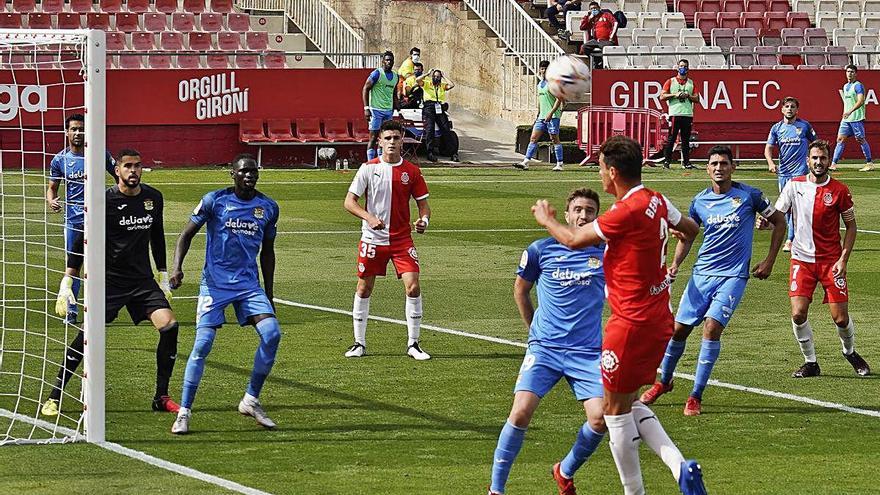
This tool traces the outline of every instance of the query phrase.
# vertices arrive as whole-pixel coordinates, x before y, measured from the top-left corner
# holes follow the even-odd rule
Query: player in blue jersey
[[[783,119],[772,126],[767,141],[764,154],[768,164],[769,172],[778,174],[778,185],[780,193],[787,182],[795,177],[806,175],[808,171],[807,165],[808,145],[819,137],[808,122],[797,117],[799,108],[799,101],[793,97],[785,97],[782,102],[782,109]],[[790,212],[786,215],[787,229],[787,237],[782,251],[789,252],[795,234]],[[773,158],[773,147],[779,147],[779,162],[778,167]]]
[[[45,196],[49,207],[55,213],[65,210],[65,250],[71,252],[77,233],[83,232],[85,191],[85,117],[81,114],[72,114],[65,121],[66,136],[69,146],[56,154],[51,161],[48,185]],[[74,303],[69,305],[66,320],[71,323],[76,323],[78,306]],[[108,151],[105,166],[108,173],[115,179],[115,161]],[[81,281],[77,277],[73,282],[72,290],[74,298],[78,297]],[[59,197],[58,191],[61,182],[65,183],[65,197],[63,202]]]
[[[776,210],[759,189],[731,180],[736,167],[730,148],[726,146],[715,146],[709,152],[707,171],[712,185],[696,195],[690,206],[689,216],[704,227],[704,238],[694,265],[692,276],[685,289],[675,319],[675,329],[662,361],[660,380],[640,397],[644,404],[652,404],[659,396],[673,389],[673,373],[684,350],[687,338],[695,326],[703,321],[704,327],[694,386],[685,406],[684,414],[688,416],[700,415],[702,395],[721,348],[720,337],[743,295],[749,275],[755,218],[759,214],[774,224],[768,255],[750,271],[757,279],[765,279],[769,277],[785,235],[785,223],[783,214]],[[674,277],[693,244],[693,240],[679,239],[669,274]]]
[[[272,368],[281,336],[272,301],[274,280],[275,258],[274,242],[279,214],[277,202],[255,189],[258,179],[258,166],[252,155],[240,154],[233,160],[231,173],[235,186],[214,191],[205,195],[197,206],[177,243],[170,280],[171,287],[175,289],[181,285],[183,277],[182,265],[193,238],[202,226],[207,224],[206,258],[202,276],[197,306],[195,342],[187,363],[184,377],[181,407],[171,431],[176,434],[188,433],[192,405],[204,370],[205,360],[211,350],[217,329],[225,323],[224,309],[231,303],[240,326],[253,325],[259,337],[251,378],[245,394],[238,407],[240,414],[251,416],[264,428],[275,428],[275,423],[265,414],[258,396]],[[260,285],[257,263],[258,256],[265,290]]]
[[[857,80],[857,65],[850,64],[845,67],[847,81],[839,92],[844,106],[844,110],[838,131],[837,142],[829,170],[836,170],[837,164],[842,157],[845,147],[846,138],[854,137],[859,144],[864,155],[866,164],[860,171],[865,172],[874,170],[870,147],[867,141],[864,125],[866,118],[866,107],[868,91],[862,83]]]
[[[554,465],[552,472],[561,494],[575,494],[573,475],[597,448],[606,431],[603,415],[603,390],[599,368],[602,340],[601,320],[604,301],[605,280],[603,271],[604,245],[591,246],[581,249],[570,249],[549,237],[534,242],[523,252],[514,286],[514,297],[524,323],[529,327],[528,348],[516,382],[513,406],[507,421],[500,434],[494,458],[489,494],[503,494],[511,467],[522,445],[527,427],[542,398],[563,377],[567,380],[577,400],[583,404],[588,419],[578,432],[574,446],[562,461]],[[590,189],[576,189],[569,195],[565,215],[568,225],[574,228],[582,227],[595,220],[599,209],[599,195]],[[537,284],[538,308],[533,307],[529,291]]]

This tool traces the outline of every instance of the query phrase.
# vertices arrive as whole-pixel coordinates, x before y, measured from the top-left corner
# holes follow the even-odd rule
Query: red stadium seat
[[[127,0],[126,5],[126,10],[136,13],[145,13],[150,11],[150,0]]]
[[[728,50],[733,46],[737,44],[735,38],[733,29],[727,28],[713,28],[711,34],[711,45],[717,46],[724,50]]]
[[[115,16],[115,30],[128,33],[140,30],[139,21],[139,17],[137,14],[129,13],[117,13]]]
[[[204,12],[206,9],[205,4],[205,0],[183,0],[183,10],[187,12],[195,13],[196,14]]]
[[[712,29],[717,28],[717,13],[711,13],[697,12],[695,15],[695,27],[700,30],[703,35],[703,38],[708,42],[711,38]]]
[[[41,5],[41,11],[45,13],[60,13],[64,11],[64,0],[42,0]]]
[[[801,48],[801,53],[804,65],[811,65],[818,66],[825,65],[826,59],[825,48],[819,47],[806,46]]]
[[[743,67],[747,67],[754,64],[753,48],[747,47],[734,46],[730,48],[731,59],[729,63]]]
[[[316,118],[302,118],[300,119],[296,119],[296,138],[302,142],[312,142],[316,141],[321,142],[326,141],[321,133],[320,120]]]
[[[222,14],[212,13],[206,13],[208,12],[199,14],[200,31],[209,32],[218,32],[223,30],[223,18]]]
[[[785,28],[781,30],[781,34],[783,42],[783,46],[787,46],[800,47],[805,45],[804,36],[804,30],[797,28]]]
[[[825,49],[827,61],[828,65],[843,66],[848,65],[850,61],[847,48],[842,46],[826,46]]]
[[[95,13],[91,12],[87,14],[86,24],[88,29],[97,29],[106,31],[110,31],[110,15],[105,13]]]
[[[93,6],[91,0],[70,0],[69,5],[69,11],[76,13],[85,13],[92,12]]]
[[[206,59],[207,67],[211,69],[225,69],[229,68],[229,58],[225,53],[215,52],[207,54]]]
[[[245,32],[250,31],[250,25],[249,14],[243,13],[231,13],[226,15],[227,21],[227,26],[228,30],[236,32]]]
[[[772,29],[762,29],[759,35],[761,42],[763,46],[782,46],[783,43],[780,30]]]
[[[239,124],[239,137],[240,141],[245,143],[254,142],[266,142],[271,140],[266,136],[262,119],[240,119]]]
[[[0,28],[7,29],[20,29],[22,26],[22,15],[19,13],[0,13]]]
[[[675,0],[675,10],[684,13],[686,23],[690,26],[694,25],[694,17],[695,13],[699,11],[699,0]]]
[[[271,69],[282,69],[286,67],[286,58],[283,52],[277,51],[270,51],[264,53],[263,60],[263,64],[264,68]]]
[[[775,12],[769,12],[764,15],[765,22],[764,27],[768,29],[776,29],[780,30],[784,28],[788,27],[787,14],[783,13]]]
[[[741,27],[746,28],[752,28],[759,32],[764,26],[764,14],[750,12],[746,12],[742,14],[741,13],[740,22]]]
[[[172,29],[182,32],[189,32],[195,30],[195,26],[194,15],[190,13],[172,13]]]
[[[100,5],[100,11],[110,13],[117,13],[123,11],[122,4],[122,0],[100,0],[99,7]],[[120,61],[120,66],[122,66],[122,61]]]
[[[235,56],[235,62],[236,68],[243,69],[254,69],[259,68],[259,56],[255,54],[240,54]]]
[[[210,33],[198,32],[188,32],[189,49],[195,51],[207,51],[213,49],[212,39]]]
[[[178,68],[185,69],[197,69],[201,68],[201,57],[198,55],[177,55],[177,64]]]
[[[112,51],[121,51],[127,49],[126,44],[126,37],[124,33],[114,31],[106,32],[106,49]]]
[[[778,64],[778,57],[777,55],[778,51],[784,47],[773,47],[759,46],[754,49],[754,52],[756,61],[756,65],[771,66]]]
[[[145,31],[158,32],[164,31],[168,29],[167,20],[167,15],[163,13],[148,12],[143,14],[143,23]]]
[[[722,12],[717,14],[717,23],[718,27],[725,28],[735,29],[741,27],[740,20],[740,13],[732,13]]]
[[[268,47],[268,33],[261,31],[256,31],[252,32],[246,32],[246,45],[249,50],[266,50]]]
[[[171,14],[178,11],[178,0],[156,0],[155,5],[155,10],[162,13]]]
[[[34,0],[12,0],[12,12],[25,13],[33,12],[37,10],[36,1]]]
[[[753,48],[760,45],[756,29],[750,28],[739,28],[734,31],[734,36],[736,39],[736,44],[739,46],[749,47]]]
[[[803,47],[793,46],[782,46],[778,47],[779,61],[779,65],[791,65],[796,66],[805,63],[802,59],[801,54]]]
[[[748,0],[746,6],[746,12],[750,12],[763,13],[767,11],[769,7],[768,1],[762,0]]]
[[[76,13],[61,13],[57,15],[57,25],[59,29],[80,29],[82,26],[82,20],[80,14]]]
[[[119,60],[118,67],[122,69],[139,69],[143,68],[143,58],[139,55],[124,54],[119,56]]]
[[[701,0],[699,7],[699,12],[710,13],[716,14],[722,11],[722,7],[721,0]]]
[[[805,44],[809,46],[828,46],[828,39],[826,30],[823,28],[808,28],[804,30],[804,34]]]
[[[235,51],[241,49],[241,35],[236,32],[221,32],[217,34],[218,44],[218,49],[226,51]]]
[[[132,46],[135,51],[153,51],[156,47],[154,33],[150,32],[134,32],[132,35]]]
[[[52,29],[52,20],[50,14],[38,13],[31,13],[27,15],[29,29]]]
[[[354,140],[349,129],[349,124],[347,120],[339,118],[333,118],[324,120],[324,135],[328,142],[349,142]]]
[[[787,13],[791,11],[791,7],[788,0],[771,0],[768,10],[772,12],[782,12]]]
[[[167,51],[178,51],[184,49],[183,37],[181,33],[170,31],[160,33],[160,49]]]
[[[218,13],[233,13],[233,0],[210,0],[210,11]]]
[[[740,13],[745,12],[745,0],[724,0],[722,4],[722,11],[729,13]]]
[[[274,142],[286,142],[303,141],[294,136],[291,130],[291,120],[284,118],[271,118],[267,120],[267,127],[268,131],[267,135],[270,140]]]
[[[805,29],[811,27],[808,13],[800,12],[789,12],[787,15],[787,23],[788,27],[795,27]]]
[[[147,58],[147,63],[148,67],[158,69],[168,69],[172,68],[171,55],[166,53],[160,52],[156,52],[148,55]]]
[[[369,142],[370,138],[370,133],[367,121],[363,118],[358,118],[352,121],[352,134],[355,141],[362,143]]]

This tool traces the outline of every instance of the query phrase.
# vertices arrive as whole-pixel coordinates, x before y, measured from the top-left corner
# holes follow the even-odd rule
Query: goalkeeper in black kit
[[[159,191],[140,182],[143,169],[139,153],[133,150],[122,150],[115,167],[118,184],[106,190],[106,323],[114,321],[122,308],[126,307],[134,325],[148,318],[160,334],[156,352],[156,390],[152,405],[154,411],[178,412],[179,406],[169,398],[168,387],[177,355],[178,322],[170,307],[171,292],[168,281],[163,220],[163,197]],[[84,335],[81,330],[67,349],[53,389],[40,410],[44,416],[58,416],[62,391],[83,358]],[[61,316],[65,316],[69,303],[76,303],[72,288],[73,277],[78,277],[83,261],[83,235],[79,234],[68,257],[66,274],[61,283],[55,310]],[[149,257],[150,249],[159,275],[159,283],[154,278]]]

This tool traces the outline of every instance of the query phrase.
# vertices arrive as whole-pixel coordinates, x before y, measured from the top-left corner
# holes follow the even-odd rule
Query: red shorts
[[[832,273],[833,263],[812,263],[791,259],[789,297],[799,296],[805,297],[812,301],[814,290],[820,282],[825,292],[823,303],[843,303],[848,302],[848,289],[845,277],[835,278]]]
[[[363,278],[371,276],[385,276],[389,260],[393,262],[398,279],[404,273],[413,272],[417,274],[420,270],[417,252],[411,239],[394,242],[390,245],[377,245],[360,241],[358,247],[357,272],[358,277]]]
[[[611,392],[626,393],[636,392],[642,386],[654,383],[657,371],[674,329],[674,321],[671,312],[668,319],[660,320],[655,325],[635,324],[623,319],[617,318],[612,315],[606,323],[601,360],[601,372],[604,387]]]

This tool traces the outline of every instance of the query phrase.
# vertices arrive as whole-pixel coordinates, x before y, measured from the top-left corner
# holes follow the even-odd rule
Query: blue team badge
[[[154,209],[154,205],[152,200],[151,199],[147,199],[145,200],[144,201],[144,208],[146,211],[150,211]]]
[[[601,261],[596,257],[590,256],[587,262],[587,266],[592,269],[596,269],[600,267],[601,265]]]
[[[254,210],[253,214],[256,219],[263,219],[264,217],[264,208],[260,207],[255,207]]]

